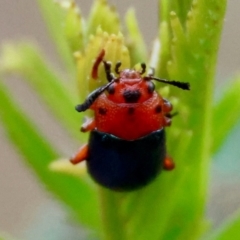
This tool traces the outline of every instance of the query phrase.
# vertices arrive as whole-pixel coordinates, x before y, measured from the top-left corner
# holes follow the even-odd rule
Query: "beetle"
[[[166,155],[166,138],[164,128],[171,125],[172,109],[171,103],[158,94],[155,90],[155,86],[152,80],[172,85],[185,90],[191,89],[189,83],[176,81],[171,81],[154,77],[153,69],[150,74],[144,76],[146,69],[146,64],[141,63],[141,71],[130,69],[119,70],[122,63],[118,62],[115,67],[115,73],[119,76],[115,77],[111,70],[111,63],[104,60],[105,50],[102,50],[96,59],[92,69],[92,78],[98,79],[98,66],[103,63],[108,83],[91,92],[83,103],[76,106],[77,112],[83,112],[89,109],[94,110],[94,118],[86,120],[81,128],[82,132],[90,131],[89,143],[82,146],[75,156],[70,159],[71,163],[76,164],[86,159],[88,172],[97,183],[107,188],[118,191],[130,191],[138,189],[146,185],[156,178],[162,169],[171,170],[174,168],[174,164],[170,157]]]

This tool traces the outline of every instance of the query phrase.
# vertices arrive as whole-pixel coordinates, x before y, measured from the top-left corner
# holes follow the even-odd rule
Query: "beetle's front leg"
[[[171,103],[166,99],[163,99],[162,110],[163,108],[164,116],[164,126],[170,126],[172,121],[171,119],[172,117],[170,112],[171,112],[173,107]]]
[[[71,158],[70,157],[70,162],[75,165],[76,164],[77,164],[87,159],[88,155],[88,145],[86,144],[84,144],[75,155]]]
[[[93,130],[96,126],[96,124],[95,119],[91,118],[86,118],[84,123],[82,125],[80,130],[82,131],[80,132],[85,132]]]

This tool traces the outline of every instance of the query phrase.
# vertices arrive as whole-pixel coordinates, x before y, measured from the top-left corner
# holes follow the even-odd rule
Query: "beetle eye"
[[[150,94],[154,92],[155,88],[155,86],[153,82],[150,81],[148,82],[147,83],[148,94],[149,92]]]
[[[110,94],[114,94],[115,92],[115,87],[112,85],[110,85],[107,89],[108,93]]]

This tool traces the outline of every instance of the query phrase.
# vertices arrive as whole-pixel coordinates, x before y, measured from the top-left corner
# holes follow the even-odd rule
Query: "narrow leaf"
[[[63,28],[65,36],[66,36],[67,42],[70,48],[73,53],[82,49],[84,45],[85,38],[84,29],[84,22],[80,13],[80,9],[76,5],[75,1],[71,0],[62,2],[61,6],[63,9],[65,14],[64,17]]]
[[[158,57],[159,61],[156,67],[156,75],[161,77],[162,78],[169,79],[169,74],[167,69],[167,65],[169,60],[171,57],[170,45],[171,41],[171,36],[169,32],[169,25],[167,21],[164,21],[160,23],[159,35],[160,45],[160,51],[158,52],[154,52],[153,50],[153,54],[158,54]]]
[[[96,29],[100,26],[102,30],[107,32],[116,34],[121,30],[119,17],[115,9],[109,5],[107,1],[105,0],[95,0],[93,4],[88,21],[87,22],[87,36],[92,35],[90,34],[95,34]]]
[[[192,3],[193,0],[159,0],[160,4],[159,3],[160,8],[161,18],[162,22],[163,20],[165,21],[169,20],[169,16],[168,16],[171,11],[176,12],[182,24],[185,24],[187,16],[187,14],[191,7]]]
[[[134,9],[132,8],[128,10],[128,11],[125,18],[126,25],[128,32],[128,46],[130,54],[131,60],[131,62],[135,63],[139,63],[139,61],[144,62],[147,58],[147,51],[146,46],[143,39],[142,35],[139,28]]]
[[[203,216],[207,186],[210,157],[211,136],[212,104],[214,84],[214,77],[217,55],[226,6],[226,0],[214,1],[197,0],[192,2],[191,11],[186,12],[187,19],[183,22],[177,9],[170,13],[169,21],[170,28],[164,28],[169,31],[169,37],[173,36],[170,47],[171,51],[171,57],[163,66],[166,64],[169,77],[181,81],[186,81],[190,83],[191,87],[190,91],[186,92],[171,88],[171,95],[178,98],[181,103],[176,110],[180,113],[178,119],[169,130],[168,138],[170,139],[169,152],[173,158],[177,160],[178,168],[185,168],[189,169],[186,179],[181,186],[181,193],[176,196],[175,201],[175,206],[170,214],[168,225],[162,239],[194,239],[198,238],[204,224]],[[185,130],[191,132],[192,136],[187,148],[184,152],[177,147],[181,141],[185,142],[185,137],[182,135]],[[172,10],[171,1],[163,1],[165,9]],[[175,184],[179,181],[180,173],[171,184]],[[169,48],[168,42],[166,46],[162,44],[161,49]],[[182,215],[181,222],[174,221]]]
[[[240,100],[239,96],[240,88],[240,76],[238,76],[231,84],[227,84],[229,85],[224,93],[222,98],[218,101],[214,107],[213,112],[213,127],[212,131],[213,139],[213,143],[212,150],[214,154],[219,148],[220,148],[227,136],[239,120],[240,118]]]
[[[239,232],[240,226],[240,213],[239,211],[233,215],[227,222],[213,233],[207,240],[223,240],[236,239],[240,239],[240,230]]]
[[[58,120],[63,123],[67,130],[75,137],[79,137],[78,128],[79,130],[79,117],[75,111],[74,108],[78,101],[77,96],[77,92],[72,86],[73,82],[69,81],[65,82],[51,69],[50,64],[46,64],[38,49],[30,44],[25,44],[13,45],[10,44],[3,46],[3,52],[1,60],[1,71],[5,72],[13,72],[22,75],[24,80],[28,81],[32,87],[36,90],[37,93],[51,110]]]
[[[2,84],[0,85],[0,100],[2,107],[0,110],[0,119],[10,140],[26,162],[34,171],[45,186],[61,201],[66,204],[78,221],[88,226],[97,229],[99,225],[99,217],[97,209],[97,200],[94,191],[90,188],[88,184],[79,178],[69,175],[49,171],[49,164],[59,156],[43,136],[41,136],[36,128],[19,109],[19,108]]]
[[[71,51],[66,38],[64,31],[63,23],[64,21],[63,15],[63,11],[60,7],[55,1],[50,0],[39,0],[37,1],[40,7],[40,9],[45,20],[50,35],[54,41],[58,52],[66,66],[69,71],[70,74],[74,74],[74,64],[72,51]]]

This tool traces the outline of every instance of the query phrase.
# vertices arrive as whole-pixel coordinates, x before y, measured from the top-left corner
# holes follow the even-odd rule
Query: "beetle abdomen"
[[[165,139],[165,133],[163,128],[133,141],[129,141],[121,139],[113,135],[93,130],[91,133],[89,143],[89,155],[87,161],[88,171],[95,181],[105,187],[120,191],[128,191],[143,187],[151,181],[158,175],[162,168],[164,159],[166,154]]]

